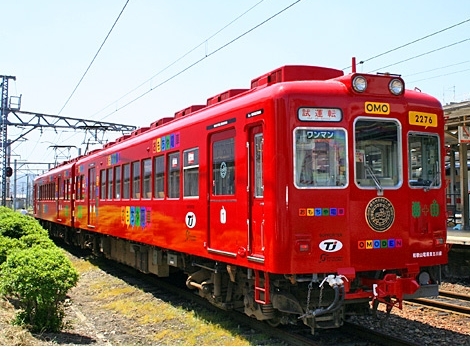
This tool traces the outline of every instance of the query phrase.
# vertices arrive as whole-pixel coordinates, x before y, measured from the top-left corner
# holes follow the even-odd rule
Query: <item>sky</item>
[[[283,65],[313,65],[342,69],[347,73],[351,72],[351,59],[356,56],[359,72],[388,72],[402,75],[408,89],[417,88],[438,98],[442,104],[470,100],[470,1],[404,0],[387,1],[261,0],[80,0],[0,0],[1,23],[0,28],[0,75],[16,76],[16,80],[9,80],[9,96],[21,96],[21,111],[75,118],[88,119],[142,127],[192,105],[205,104],[208,98],[230,89],[249,88],[252,79]],[[84,153],[88,139],[83,132],[46,129],[32,131],[19,140],[20,136],[31,129],[9,126],[8,137],[13,142],[11,159],[24,163],[21,171],[35,173],[42,166],[27,163],[51,163]],[[112,141],[123,134],[115,132],[106,132],[103,140]],[[71,146],[67,149],[54,150],[54,146]]]

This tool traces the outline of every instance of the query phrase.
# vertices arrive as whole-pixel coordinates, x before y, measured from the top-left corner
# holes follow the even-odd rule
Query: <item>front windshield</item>
[[[346,140],[346,135],[344,129],[316,128],[299,128],[295,130],[295,148],[294,169],[295,185],[300,188],[344,187],[347,183]]]
[[[387,187],[397,187],[401,182],[401,154],[400,128],[398,122],[392,120],[374,119],[360,119],[355,124],[355,175],[356,183],[359,187],[380,189]]]
[[[430,187],[441,185],[440,171],[441,163],[439,153],[439,141],[437,136],[435,135],[415,133],[410,133],[408,137],[409,159],[408,157],[409,175],[409,182],[410,186]]]

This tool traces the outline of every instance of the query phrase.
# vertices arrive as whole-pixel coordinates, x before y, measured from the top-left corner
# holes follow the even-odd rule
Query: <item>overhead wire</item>
[[[394,48],[387,51],[374,56],[364,60],[362,60],[357,64],[364,64],[364,63],[372,60],[382,56],[398,50],[426,39],[456,27],[466,23],[470,22],[470,18],[450,26],[437,31],[407,43]],[[348,67],[341,69],[344,70],[351,68],[353,66]]]
[[[414,83],[426,80],[430,80],[431,79],[443,77],[459,73],[470,71],[470,68],[462,70],[461,70],[448,73],[439,75],[434,75],[434,76],[421,79],[412,81],[408,82],[410,83]]]
[[[238,16],[213,34],[191,49],[185,53],[177,59],[168,65],[148,79],[119,98],[111,103],[110,103],[92,115],[92,118],[118,102],[138,89],[174,65],[180,61],[194,51],[206,43],[224,30],[231,25],[237,21],[264,1],[265,0],[260,0],[260,1]]]
[[[387,65],[377,69],[375,69],[375,71],[384,69],[393,66],[424,56],[441,50],[460,44],[466,42],[470,40],[470,37],[466,39],[462,40],[451,44],[440,47],[436,49],[432,50],[426,52],[400,61],[392,64]],[[369,73],[372,72],[371,70]]]
[[[189,69],[195,66],[207,58],[213,55],[241,38],[264,24],[296,4],[302,0],[297,0],[272,16],[248,30],[234,39],[230,41],[184,68],[162,82],[146,91],[140,95],[105,116],[104,119],[128,106],[146,95],[157,88],[175,78]],[[145,84],[175,64],[202,45],[207,43],[210,38],[212,38],[259,4],[265,0],[262,0],[233,20],[214,34],[192,49],[144,82],[120,98],[93,115],[100,113],[111,105],[119,101]],[[423,40],[461,25],[470,21],[470,19],[468,19],[455,24],[417,39],[384,52],[362,61],[359,64],[369,61],[411,45]],[[401,61],[381,68],[380,69],[386,68],[395,65],[450,47],[470,40],[470,38],[448,45],[439,48]],[[64,106],[61,111],[66,105],[85,76],[99,52],[98,51],[87,70],[84,74]],[[127,0],[125,5],[114,25],[114,26],[124,10],[129,0]],[[105,42],[112,30],[112,28],[106,37]],[[104,41],[100,48],[104,45]]]
[[[151,88],[145,92],[115,110],[101,119],[106,119],[106,118],[128,106],[164,84],[165,84],[201,62],[235,42],[249,33],[263,25],[301,1],[302,0],[297,0],[288,6],[273,15],[262,22],[256,25],[220,47],[210,53],[207,54],[201,58],[187,66],[173,75],[168,78],[157,85]]]
[[[123,7],[114,22],[100,46],[87,68],[83,74],[75,87],[63,106],[62,107],[58,113],[58,115],[60,115],[75,93],[83,80],[87,74],[97,57],[102,49],[106,42],[122,15],[128,4],[130,0],[126,0],[126,1]],[[39,142],[39,140],[38,140],[34,148],[36,148]],[[62,130],[61,133],[63,132]],[[60,134],[59,137],[60,139]]]
[[[436,68],[423,71],[417,72],[410,74],[406,74],[406,78],[407,77],[413,76],[421,74],[435,71],[440,70],[447,68],[452,67],[470,62],[470,60],[466,60],[466,61],[461,62],[448,65],[439,67]]]
[[[206,55],[200,59],[181,70],[172,76],[134,99],[102,118],[101,119],[103,120],[113,114],[141,98],[153,90],[157,88],[178,76],[199,63],[210,56],[214,55],[216,53],[262,25],[274,18],[288,9],[301,1],[302,0],[297,0],[291,4],[262,22],[248,30],[229,42],[223,45],[214,51]],[[108,107],[131,93],[167,69],[175,64],[196,49],[218,34],[254,8],[265,0],[261,0],[256,4],[240,15],[220,29],[215,33],[206,39],[201,43],[189,51],[159,72],[128,93],[96,113],[93,116],[101,112]],[[71,135],[68,139],[72,138],[75,135]]]
[[[60,114],[66,106],[76,91],[86,75],[97,57],[106,42],[121,16],[124,11],[130,0],[127,0],[112,26],[98,50],[90,63],[72,92],[58,113],[59,116]]]

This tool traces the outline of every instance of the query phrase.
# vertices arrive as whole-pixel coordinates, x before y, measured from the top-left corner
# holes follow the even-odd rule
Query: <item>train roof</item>
[[[106,144],[101,149],[95,149],[88,153],[74,160],[85,160],[90,159],[96,155],[105,155],[114,151],[121,145],[131,145],[130,141],[135,139],[144,140],[148,137],[154,136],[153,130],[163,126],[167,127],[168,131],[173,131],[178,125],[171,126],[171,124],[176,124],[177,120],[209,110],[240,97],[254,94],[254,92],[274,85],[280,83],[300,81],[332,81],[323,87],[326,92],[334,84],[342,88],[346,87],[351,89],[351,84],[352,76],[359,75],[367,76],[367,78],[380,80],[382,78],[381,84],[388,83],[382,77],[387,74],[378,75],[355,73],[345,75],[343,71],[336,69],[316,66],[300,65],[286,65],[275,69],[251,80],[249,89],[230,89],[208,98],[205,105],[192,105],[185,108],[174,113],[173,117],[164,117],[134,131],[130,134],[123,135],[115,140]],[[406,93],[412,99],[421,100],[427,94],[407,90]],[[192,118],[195,123],[201,119]],[[59,168],[67,163],[64,163],[56,167]],[[215,112],[221,112],[219,108]],[[382,90],[386,88],[381,85]],[[321,88],[319,83],[317,88]],[[290,87],[294,88],[295,84]],[[210,117],[210,113],[206,115]]]

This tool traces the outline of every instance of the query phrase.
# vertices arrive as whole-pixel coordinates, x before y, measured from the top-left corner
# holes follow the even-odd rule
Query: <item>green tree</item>
[[[8,237],[10,238],[19,239],[23,236],[30,235],[42,235],[48,238],[48,232],[43,228],[39,224],[33,217],[23,215],[8,208],[4,207],[0,207],[0,236]]]
[[[63,304],[69,289],[76,285],[79,277],[78,273],[73,267],[70,261],[59,248],[43,248],[38,245],[28,249],[24,249],[11,253],[0,267],[0,294],[18,299],[20,310],[14,322],[19,325],[25,325],[34,332],[50,331],[54,332],[59,331],[63,326],[64,309]]]
[[[78,274],[67,257],[50,239],[46,230],[42,228],[34,218],[26,216],[5,207],[0,207],[0,294],[14,298],[18,301],[20,311],[16,317],[14,323],[26,326],[33,331],[58,331],[62,328],[64,315],[63,304],[69,289],[76,285],[78,278]]]

